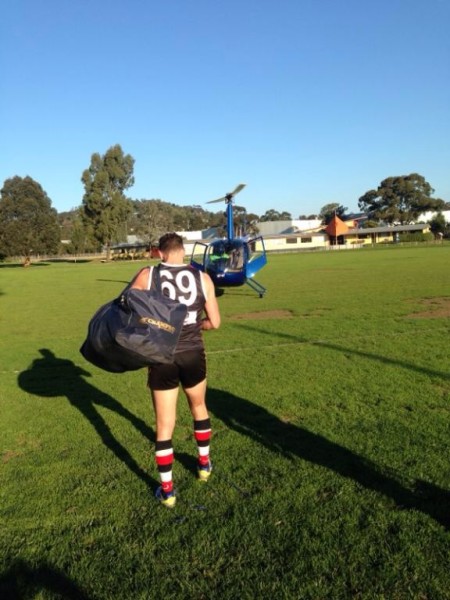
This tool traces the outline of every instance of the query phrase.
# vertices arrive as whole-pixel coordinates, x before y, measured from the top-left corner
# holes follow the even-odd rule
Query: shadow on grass
[[[54,259],[46,259],[45,262],[50,263],[60,263],[77,264],[81,264],[93,262],[93,259],[85,259],[79,258],[81,259],[72,258],[74,259],[66,258],[56,258]]]
[[[176,450],[175,453],[175,457],[176,461],[182,465],[186,471],[196,478],[197,476],[197,457],[193,454],[189,454],[181,452]]]
[[[376,361],[383,364],[399,366],[399,367],[428,375],[445,379],[450,379],[450,374],[442,371],[438,371],[403,361],[355,349],[351,347],[347,347],[326,341],[314,340],[279,332],[276,333],[253,326],[239,324],[238,327],[252,332],[256,332],[266,334],[271,337],[272,341],[275,338],[285,339],[293,342],[309,344],[315,346],[323,347],[341,352],[345,354],[352,354]]]
[[[108,425],[96,407],[102,407],[112,411],[127,420],[149,441],[154,441],[154,432],[144,421],[135,415],[111,396],[98,389],[84,379],[92,375],[68,359],[58,358],[50,349],[39,349],[42,357],[34,360],[30,368],[20,373],[18,379],[19,386],[27,392],[42,397],[58,397],[65,396],[74,407],[91,423],[106,447],[134,473],[149,486],[154,487],[158,484],[140,467],[122,444],[115,438]]]
[[[37,567],[32,567],[23,560],[17,560],[9,569],[8,571],[0,575],[0,597],[4,600],[25,600],[31,598],[43,597],[40,593],[46,593],[45,597],[58,598],[64,600],[89,600],[89,597],[81,588],[62,572],[46,564],[41,565]]]
[[[250,297],[254,298],[258,293],[254,291],[248,287],[238,286],[227,286],[224,288],[215,288],[215,293],[216,297],[220,297],[224,295],[224,294],[229,295],[233,294],[235,295],[239,294],[240,297]]]
[[[1,264],[0,262],[0,268],[24,268],[24,267],[23,263],[11,263]],[[34,262],[29,265],[26,269],[37,267],[46,266],[50,266],[50,264],[42,262]]]
[[[411,489],[403,486],[393,476],[385,474],[374,464],[344,447],[306,429],[283,421],[260,406],[249,401],[220,390],[209,388],[208,393],[208,409],[227,426],[240,434],[245,435],[272,451],[289,457],[294,456],[314,464],[322,466],[367,488],[392,499],[399,509],[412,509],[420,511],[428,515],[443,526],[446,530],[450,530],[450,492],[427,482],[419,480],[415,482]]]
[[[127,285],[129,284],[131,280],[127,281],[123,280],[107,279],[97,279],[97,281],[106,282],[122,283]]]

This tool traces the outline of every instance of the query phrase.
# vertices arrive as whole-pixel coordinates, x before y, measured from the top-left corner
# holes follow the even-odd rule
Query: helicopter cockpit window
[[[222,270],[224,269],[229,258],[229,255],[226,251],[225,244],[221,244],[212,246],[208,250],[208,254],[207,261],[209,266],[217,270]]]
[[[236,247],[231,250],[229,260],[229,269],[241,270],[244,265],[244,253],[242,247]]]
[[[218,271],[241,271],[244,267],[244,250],[243,246],[225,242],[220,244],[216,244],[208,249],[207,263],[209,268]]]

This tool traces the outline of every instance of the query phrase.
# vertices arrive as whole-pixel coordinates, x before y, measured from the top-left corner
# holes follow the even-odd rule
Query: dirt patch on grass
[[[17,452],[8,450],[2,453],[2,463],[6,464],[7,463],[11,460],[21,456],[22,454],[21,452]]]
[[[234,315],[228,318],[230,320],[254,320],[277,319],[284,319],[293,317],[292,311],[288,310],[273,310],[267,311],[245,313]]]
[[[435,298],[426,298],[422,299],[420,303],[424,308],[424,310],[407,315],[407,318],[446,318],[450,317],[450,297],[437,297]]]

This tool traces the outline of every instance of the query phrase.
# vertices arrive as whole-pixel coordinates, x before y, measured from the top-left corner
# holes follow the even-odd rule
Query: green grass
[[[427,308],[422,300],[450,299],[450,246],[398,248],[273,256],[258,278],[269,290],[262,300],[247,287],[228,290],[219,299],[224,324],[219,331],[206,333],[209,373],[208,399],[213,425],[212,453],[215,469],[210,482],[203,486],[194,479],[195,453],[190,415],[182,394],[174,443],[176,458],[174,473],[179,502],[172,512],[157,505],[152,496],[157,477],[153,456],[153,416],[143,371],[114,376],[96,369],[78,354],[90,317],[99,305],[117,295],[141,264],[51,263],[28,268],[0,267],[0,421],[0,598],[185,599],[324,599],[369,598],[438,600],[450,598],[450,322],[448,316],[413,317]]]

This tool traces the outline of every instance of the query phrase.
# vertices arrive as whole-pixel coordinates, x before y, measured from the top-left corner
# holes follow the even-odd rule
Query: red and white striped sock
[[[202,420],[194,420],[194,436],[197,444],[198,452],[198,459],[199,465],[208,465],[209,461],[210,444],[211,434],[211,425],[210,420],[211,419],[207,418]]]
[[[174,454],[172,444],[172,440],[155,441],[155,458],[163,492],[168,493],[173,492],[172,470],[174,459]]]

